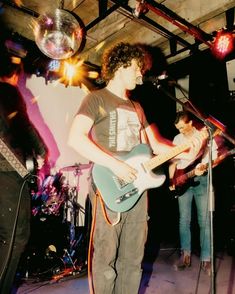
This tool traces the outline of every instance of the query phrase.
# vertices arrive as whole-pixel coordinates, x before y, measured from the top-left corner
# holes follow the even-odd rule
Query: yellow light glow
[[[64,83],[67,85],[71,85],[79,83],[79,81],[83,75],[82,68],[82,66],[84,62],[84,60],[68,60],[64,62],[62,66],[62,76],[60,80],[60,82]]]
[[[99,73],[95,71],[89,71],[88,73],[88,77],[91,78],[96,79],[99,75]]]
[[[21,58],[13,56],[11,58],[11,62],[14,64],[20,64],[21,62]]]
[[[105,42],[106,41],[102,41],[102,42],[98,44],[95,48],[96,53],[98,51],[104,46]]]
[[[68,79],[70,80],[76,73],[76,66],[72,65],[74,64],[70,64],[66,62],[64,64],[64,76]]]
[[[18,6],[22,6],[22,4],[23,4],[21,0],[14,0],[14,3]]]

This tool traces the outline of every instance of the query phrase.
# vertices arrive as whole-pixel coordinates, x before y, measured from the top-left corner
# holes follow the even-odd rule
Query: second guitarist
[[[200,231],[200,253],[201,267],[209,276],[211,273],[210,248],[210,226],[208,210],[208,194],[207,190],[208,186],[207,180],[207,176],[205,172],[209,157],[207,138],[201,145],[200,151],[195,155],[194,159],[190,158],[178,159],[173,159],[169,166],[170,190],[175,190],[177,185],[181,184],[175,180],[176,178],[180,179],[178,173],[192,167],[194,164],[194,174],[195,176],[192,181],[188,181],[183,191],[178,199],[179,209],[179,230],[181,250],[181,256],[179,260],[175,265],[175,270],[181,270],[185,269],[191,265],[191,220],[192,202],[194,197],[197,213],[198,223]],[[175,126],[179,133],[174,138],[173,142],[177,145],[191,139],[199,134],[200,130],[196,125],[196,121],[193,121],[189,113],[181,111],[177,113],[175,121]],[[212,159],[218,158],[218,151],[219,145],[214,137],[212,145]],[[182,182],[184,181],[184,177],[182,177]]]

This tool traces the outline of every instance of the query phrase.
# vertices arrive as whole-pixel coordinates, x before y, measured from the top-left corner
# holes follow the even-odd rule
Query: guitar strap
[[[145,143],[148,144],[149,142],[146,131],[141,118],[139,106],[138,103],[136,106],[135,102],[130,99],[131,102],[135,110],[139,121],[141,126],[141,129],[143,132]],[[140,135],[140,140],[141,142],[139,143],[143,143],[142,137]],[[138,108],[137,106],[138,104]]]
[[[14,154],[8,147],[0,137],[0,152],[2,155],[8,162],[18,173],[22,178],[26,177],[29,173],[27,169],[25,167],[18,159]]]

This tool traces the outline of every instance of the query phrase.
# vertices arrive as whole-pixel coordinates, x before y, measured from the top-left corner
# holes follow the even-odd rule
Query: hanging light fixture
[[[54,10],[56,11],[46,13],[40,16],[36,21],[34,30],[35,40],[36,44],[43,54],[53,59],[66,59],[70,57],[76,53],[80,47],[83,40],[83,28],[75,17],[71,13],[66,10],[59,8]]]
[[[221,29],[223,30],[218,31],[214,41],[213,48],[213,53],[219,58],[223,58],[234,50],[234,44],[235,44],[234,40],[235,40],[233,32],[231,32]]]
[[[226,25],[226,26],[218,31],[217,30],[213,44],[213,52],[215,56],[222,59],[224,58],[235,50],[235,27],[234,18],[235,8],[232,8],[225,11]]]

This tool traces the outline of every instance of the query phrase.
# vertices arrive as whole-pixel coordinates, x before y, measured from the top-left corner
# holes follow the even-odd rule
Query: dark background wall
[[[218,60],[212,55],[210,51],[199,52],[186,59],[174,64],[168,65],[162,61],[161,56],[158,50],[154,60],[156,66],[146,74],[158,76],[165,68],[169,74],[169,76],[177,80],[189,75],[189,88],[188,97],[195,107],[206,117],[211,115],[224,124],[227,128],[227,132],[234,138],[235,130],[235,99],[232,99],[228,89],[228,81],[226,67],[226,60]],[[178,205],[177,201],[168,190],[168,179],[163,186],[149,191],[149,235],[146,250],[146,257],[153,259],[158,253],[159,248],[169,247],[179,248],[178,227]],[[214,244],[217,249],[232,247],[231,243],[235,237],[235,215],[234,211],[235,198],[234,187],[235,181],[234,164],[235,158],[230,156],[217,167],[213,169],[213,174],[215,205],[215,209],[213,213],[214,229]],[[160,90],[163,86],[171,95],[175,95],[174,87],[170,86],[167,82],[163,83],[161,87],[156,86],[149,82],[145,82],[143,86],[138,86],[134,93],[135,98],[137,98],[145,110],[149,123],[156,123],[161,134],[168,139],[172,139],[177,132],[174,126],[176,107],[175,101]],[[196,213],[194,205],[193,208],[193,219],[192,224],[193,238],[192,238],[194,250],[199,251],[198,227],[196,220]],[[225,139],[225,144],[229,149],[234,147],[232,143]],[[163,168],[167,175],[167,163]],[[158,67],[158,60],[160,60],[160,66]]]

